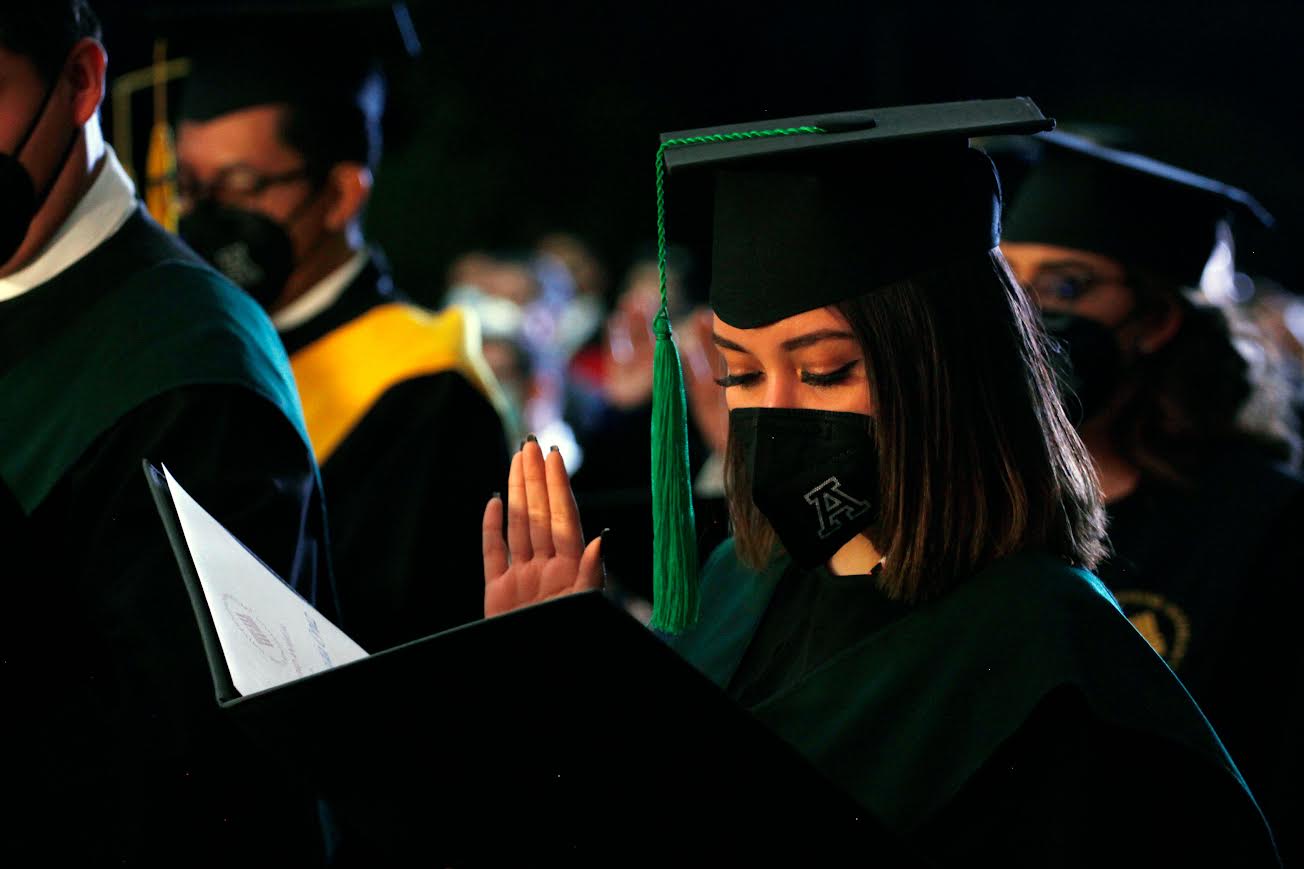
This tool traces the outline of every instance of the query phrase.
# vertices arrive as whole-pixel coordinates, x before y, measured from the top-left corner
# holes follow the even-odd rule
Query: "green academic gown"
[[[164,463],[191,493],[270,567],[332,619],[336,617],[319,480],[303,428],[287,360],[268,319],[249,298],[204,265],[139,210],[114,235],[60,275],[0,306],[0,569],[6,601],[0,611],[0,685],[3,689],[6,808],[0,827],[0,860],[4,865],[309,864],[324,857],[318,803],[219,717],[194,613],[142,470],[142,458]],[[285,753],[292,757],[297,735],[286,733]]]
[[[1064,866],[1133,865],[1278,865],[1271,834],[1235,766],[1184,687],[1123,616],[1096,577],[1040,552],[1026,552],[997,561],[935,602],[911,607],[884,598],[868,577],[833,577],[825,570],[805,571],[781,558],[759,573],[740,564],[730,540],[720,546],[704,568],[702,616],[698,626],[671,641],[677,650],[891,828],[942,865]]]

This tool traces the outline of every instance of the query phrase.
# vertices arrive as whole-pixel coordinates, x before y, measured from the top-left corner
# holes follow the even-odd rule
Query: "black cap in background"
[[[1056,132],[1037,135],[1025,174],[1007,210],[1003,232],[1005,240],[1056,245],[1109,256],[1128,266],[1144,267],[1188,287],[1197,287],[1217,242],[1220,224],[1229,226],[1242,248],[1251,249],[1273,223],[1270,214],[1250,195],[1242,190],[1138,154],[1106,147],[1077,136]]]
[[[192,67],[182,106],[183,117],[202,121],[239,109],[261,104],[363,99],[367,80],[389,62],[415,56],[421,49],[404,3],[317,2],[234,5],[193,3],[183,12],[158,12],[161,27],[176,27],[182,32],[183,48],[192,55]]]

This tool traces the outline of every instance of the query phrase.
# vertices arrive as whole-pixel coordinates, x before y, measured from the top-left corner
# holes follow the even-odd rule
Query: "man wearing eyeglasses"
[[[5,810],[0,820],[0,863],[7,865],[225,865],[250,858],[302,866],[325,856],[316,799],[272,774],[273,764],[241,736],[217,708],[194,612],[142,471],[142,459],[164,463],[197,499],[296,590],[331,618],[334,612],[321,491],[284,351],[265,313],[147,216],[125,171],[102,138],[99,121],[107,64],[98,21],[84,0],[6,0],[0,4],[0,580],[0,691],[4,697]]]
[[[394,287],[382,255],[363,235],[363,218],[379,159],[385,80],[369,51],[325,32],[357,32],[355,27],[302,15],[286,25],[294,36],[282,34],[275,19],[259,17],[259,34],[234,36],[194,55],[177,132],[182,238],[268,309],[291,358],[314,450],[323,471],[344,629],[372,652],[479,618],[484,613],[478,525],[483,505],[506,481],[507,453],[496,385],[479,351],[478,329],[460,309],[434,314],[412,304]],[[422,232],[418,206],[413,209],[412,232]],[[312,45],[312,54],[293,54],[294,45]]]

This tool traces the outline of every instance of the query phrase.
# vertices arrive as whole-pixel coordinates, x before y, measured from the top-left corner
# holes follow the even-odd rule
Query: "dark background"
[[[1255,261],[1255,268],[1297,289],[1304,285],[1293,244],[1304,225],[1304,160],[1300,155],[1300,93],[1304,3],[1156,3],[1148,2],[937,4],[891,0],[870,4],[793,3],[775,10],[761,5],[422,3],[408,3],[424,51],[417,60],[390,64],[391,98],[386,151],[368,221],[370,233],[389,253],[400,284],[420,300],[438,301],[450,260],[467,249],[524,249],[545,231],[570,230],[590,243],[615,276],[655,237],[653,163],[659,131],[868,107],[980,97],[1030,96],[1065,128],[1100,133],[1108,140],[1243,187],[1258,197],[1279,220],[1278,247]],[[155,34],[173,35],[172,54],[184,53],[184,31],[158,12],[189,5],[99,0],[110,56],[110,76],[148,64]],[[150,104],[147,92],[132,104],[147,125]],[[134,163],[143,166],[146,125],[138,135]],[[316,51],[310,43],[286,47],[287,51]],[[237,19],[256,29],[259,16]],[[341,15],[341,32],[353,25]]]

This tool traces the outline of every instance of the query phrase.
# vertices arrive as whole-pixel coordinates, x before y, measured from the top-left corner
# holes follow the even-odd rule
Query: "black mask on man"
[[[730,411],[730,427],[735,441],[744,451],[751,482],[753,502],[770,523],[788,553],[800,565],[811,568],[823,563],[878,518],[879,502],[878,458],[872,418],[862,414],[789,408],[743,408]]]
[[[1052,362],[1060,381],[1065,407],[1074,424],[1079,425],[1095,416],[1105,408],[1118,386],[1123,367],[1122,347],[1114,331],[1093,319],[1069,313],[1043,311],[1043,320],[1047,334],[1060,346],[1053,348]]]
[[[45,113],[57,86],[57,78],[47,89],[40,106],[21,137],[12,154],[0,153],[0,264],[8,262],[22,244],[33,220],[53,188],[77,141],[78,129],[73,131],[61,157],[39,194],[34,179],[19,159]]]
[[[179,234],[197,253],[250,295],[266,310],[270,311],[282,293],[295,264],[291,239],[286,229],[274,220],[260,213],[219,204],[215,200],[207,199],[201,201],[179,221]]]

